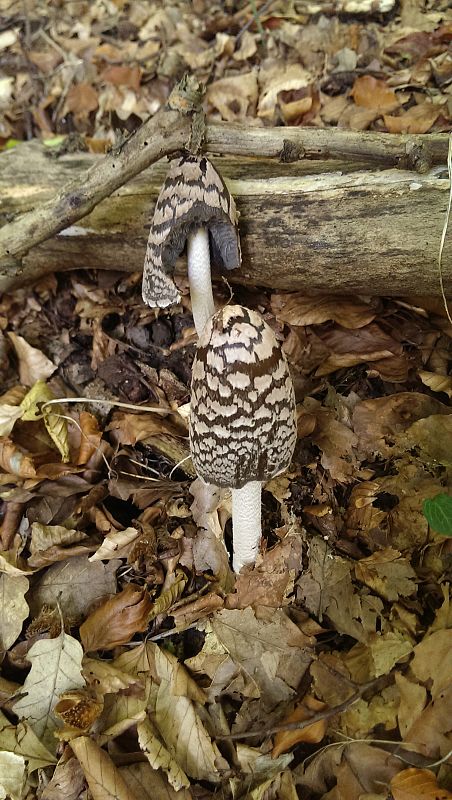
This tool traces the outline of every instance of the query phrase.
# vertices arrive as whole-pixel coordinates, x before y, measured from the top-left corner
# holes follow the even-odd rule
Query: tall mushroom
[[[180,296],[172,278],[175,262],[187,243],[188,272],[194,321],[198,336],[215,310],[211,282],[211,263],[228,271],[240,266],[241,255],[237,224],[237,214],[234,201],[220,176],[205,156],[186,155],[172,161],[166,178],[156,204],[148,241],[144,267],[142,292],[144,301],[150,305],[163,308],[180,301]]]
[[[199,340],[193,365],[189,432],[192,460],[198,474],[206,483],[232,488],[233,532],[233,569],[238,573],[244,564],[254,563],[261,536],[261,488],[263,483],[285,470],[290,464],[296,441],[296,426],[294,390],[286,359],[271,329],[257,313],[240,306],[226,306],[208,321]]]

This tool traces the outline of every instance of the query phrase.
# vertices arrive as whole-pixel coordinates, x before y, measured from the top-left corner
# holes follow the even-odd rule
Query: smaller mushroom
[[[229,270],[240,267],[241,255],[237,223],[237,214],[234,201],[220,176],[206,157],[186,155],[172,161],[166,178],[156,204],[148,241],[144,267],[142,292],[144,301],[150,305],[163,308],[180,301],[180,296],[172,277],[176,260],[187,244],[188,274],[195,327],[199,336],[205,324],[215,311],[211,283],[211,264]]]
[[[261,485],[287,469],[291,461],[297,437],[294,390],[286,359],[271,329],[258,313],[239,306],[226,306],[208,321],[198,343],[192,370],[191,407],[189,430],[192,461],[199,476],[207,483],[232,489],[233,549],[233,570],[238,573],[243,565],[254,563],[261,538]]]

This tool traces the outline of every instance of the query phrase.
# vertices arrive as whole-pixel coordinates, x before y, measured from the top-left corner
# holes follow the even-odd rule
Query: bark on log
[[[242,270],[227,276],[230,281],[286,289],[305,289],[327,292],[404,295],[439,294],[438,252],[447,206],[449,183],[445,169],[437,167],[425,174],[393,169],[385,170],[365,169],[373,159],[368,152],[355,148],[354,161],[345,147],[345,162],[339,160],[340,148],[336,153],[337,161],[295,161],[291,164],[263,158],[219,157],[212,159],[236,198],[240,219],[243,256]],[[165,159],[151,166],[98,204],[90,214],[32,250],[22,259],[23,274],[0,277],[0,292],[51,271],[84,267],[133,271],[142,269],[150,220],[155,200],[168,165]],[[32,143],[0,155],[0,225],[48,201],[70,180],[74,186],[100,157],[80,153],[51,160],[40,144]],[[446,291],[452,296],[452,236],[447,236],[443,256],[443,272]],[[261,141],[262,154],[281,154],[281,131],[271,147],[268,131]],[[443,138],[440,149],[431,148],[432,162],[439,161],[445,145]],[[213,131],[221,126],[212,126],[206,137],[212,148]]]

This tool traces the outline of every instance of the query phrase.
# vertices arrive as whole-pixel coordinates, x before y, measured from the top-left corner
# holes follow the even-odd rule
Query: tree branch
[[[192,119],[199,110],[203,92],[195,79],[189,78],[180,82],[171,93],[168,103],[146,122],[122,145],[106,155],[99,163],[94,164],[81,178],[77,178],[68,184],[52,199],[0,229],[0,269],[3,274],[20,271],[21,259],[34,247],[90,213],[98,203],[148,166],[162,157],[187,147],[192,133]]]

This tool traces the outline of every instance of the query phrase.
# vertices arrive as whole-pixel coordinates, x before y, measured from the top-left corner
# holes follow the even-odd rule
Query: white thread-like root
[[[197,333],[199,337],[207,321],[214,314],[215,309],[212,291],[209,240],[207,228],[199,228],[193,233],[189,234],[187,243],[188,273],[194,322]]]
[[[262,483],[258,481],[251,481],[240,489],[232,489],[233,550],[233,571],[239,573],[243,566],[255,562],[261,538],[261,495]]]

